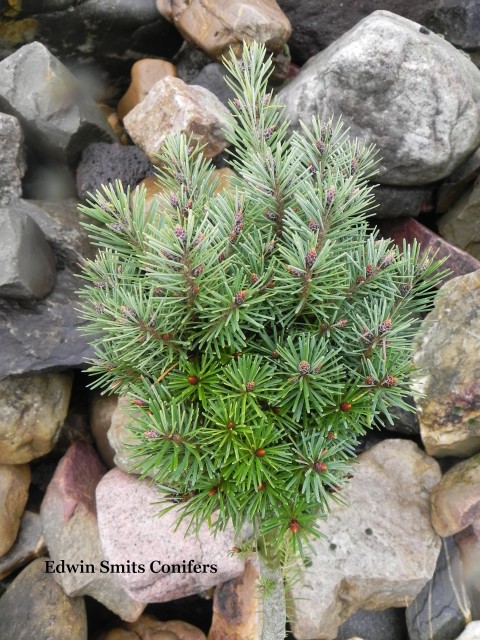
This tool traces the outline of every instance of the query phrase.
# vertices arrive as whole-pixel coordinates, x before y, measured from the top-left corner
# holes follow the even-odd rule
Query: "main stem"
[[[286,633],[286,610],[285,593],[282,569],[280,558],[273,550],[267,546],[258,555],[260,578],[263,581],[268,580],[269,587],[263,591],[262,616],[262,627],[260,640],[284,640]]]

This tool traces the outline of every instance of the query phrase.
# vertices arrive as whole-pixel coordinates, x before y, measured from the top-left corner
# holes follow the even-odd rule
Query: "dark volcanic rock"
[[[0,601],[0,638],[7,640],[48,640],[87,640],[87,620],[83,598],[68,598],[56,583],[51,575],[45,572],[45,559],[39,558],[22,571],[10,585]]]
[[[79,281],[70,270],[58,271],[56,284],[50,296],[36,304],[22,303],[16,301],[0,300],[0,342],[1,346],[0,371],[0,379],[10,375],[82,366],[86,357],[92,357],[93,353],[86,338],[77,330],[84,324],[75,308],[78,304],[78,298],[75,292],[79,287]]]
[[[38,41],[23,47],[0,63],[0,109],[17,117],[21,123],[29,150],[41,159],[54,160],[69,164],[75,164],[83,149],[94,140],[116,140],[116,136],[92,98],[84,93],[75,78],[61,62],[51,54],[47,48]]]
[[[54,255],[41,230],[34,220],[24,213],[19,211],[13,211],[9,208],[0,208],[0,224],[2,231],[0,254],[0,297],[24,300],[43,298],[50,292],[54,284],[56,275],[56,263]]]
[[[77,185],[78,197],[86,200],[88,193],[95,194],[96,190],[101,190],[102,186],[120,180],[125,190],[129,187],[134,187],[142,180],[153,173],[153,167],[146,155],[141,149],[135,146],[125,146],[120,144],[92,143],[83,152],[81,161],[77,169]]]
[[[410,640],[445,640],[449,638],[456,638],[463,630],[470,617],[469,603],[462,580],[460,555],[453,538],[442,539],[442,548],[432,580],[427,583],[415,599],[407,608],[406,613],[408,632]]]

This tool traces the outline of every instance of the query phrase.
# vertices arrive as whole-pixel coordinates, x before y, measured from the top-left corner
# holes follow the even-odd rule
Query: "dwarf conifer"
[[[103,187],[81,210],[95,220],[87,226],[99,253],[83,265],[82,312],[96,354],[89,371],[96,376],[94,386],[129,397],[136,413],[131,427],[136,443],[132,450],[139,474],[151,477],[166,498],[166,507],[182,502],[181,516],[197,527],[206,522],[215,530],[231,523],[238,533],[246,521],[254,528],[252,548],[259,553],[266,598],[264,638],[283,638],[284,627],[280,565],[288,548],[302,551],[310,536],[319,535],[319,524],[346,483],[358,438],[377,421],[390,420],[389,408],[402,406],[410,385],[412,342],[419,315],[429,309],[440,275],[437,264],[420,255],[417,243],[399,250],[368,227],[367,213],[374,205],[369,179],[374,173],[374,150],[350,139],[339,121],[303,123],[301,132],[289,133],[289,124],[267,83],[272,67],[261,44],[245,45],[241,59],[226,60],[229,84],[236,96],[230,103],[232,115],[227,133],[231,167],[236,172],[229,188],[217,193],[214,166],[185,135],[170,136],[158,157],[158,180],[163,192],[153,206],[145,207],[145,190],[124,191],[121,184]]]

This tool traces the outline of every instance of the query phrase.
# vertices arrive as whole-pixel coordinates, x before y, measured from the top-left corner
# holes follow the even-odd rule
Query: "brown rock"
[[[138,621],[132,624],[125,625],[127,630],[135,632],[141,640],[206,640],[204,633],[196,627],[186,622],[174,620],[175,621],[162,622],[150,615],[142,615]]]
[[[10,376],[0,381],[0,414],[3,418],[0,422],[0,464],[21,464],[49,453],[53,449],[60,429],[67,414],[72,384],[72,375],[62,373],[48,373],[20,376]]]
[[[31,563],[16,577],[0,600],[0,639],[5,640],[87,640],[87,619],[83,598],[72,599],[66,596],[50,574],[45,572],[45,559],[39,558]]]
[[[421,250],[422,256],[428,249],[432,252],[438,251],[437,255],[437,259],[448,258],[443,266],[452,272],[444,278],[443,283],[451,279],[480,269],[480,261],[471,255],[459,248],[454,246],[414,219],[409,219],[402,220],[388,220],[376,221],[376,225],[379,229],[382,237],[393,239],[400,249],[405,239],[409,245],[416,239],[421,245]]]
[[[43,531],[52,561],[56,564],[61,561],[79,568],[78,572],[59,572],[54,574],[54,578],[61,586],[66,594],[71,596],[90,595],[125,620],[132,621],[138,619],[145,606],[127,595],[113,572],[100,572],[103,557],[98,530],[95,503],[95,492],[97,485],[106,471],[92,446],[84,442],[77,442],[71,446],[58,465],[42,502],[41,513]]]
[[[431,494],[431,517],[433,526],[440,536],[446,537],[459,532],[475,522],[476,520],[480,521],[480,454],[479,454],[456,465],[447,471],[439,483],[433,490]]]
[[[208,157],[213,157],[225,149],[227,144],[223,130],[228,126],[227,119],[229,113],[225,106],[210,92],[202,87],[186,84],[178,78],[168,77],[155,84],[144,100],[128,113],[124,119],[125,128],[133,140],[146,154],[154,164],[157,160],[157,156],[167,136],[175,132],[182,132],[193,137],[191,142],[205,145],[204,154]]]
[[[15,570],[23,566],[35,558],[45,554],[46,550],[45,542],[42,533],[41,523],[39,515],[30,511],[25,511],[22,518],[19,531],[15,542],[8,552],[4,556],[0,558],[0,580],[11,574]]]
[[[15,541],[28,497],[28,490],[31,478],[31,473],[28,465],[0,465],[0,557],[7,553],[11,548]]]
[[[113,414],[117,406],[118,400],[118,396],[113,395],[107,396],[97,392],[91,395],[90,412],[90,426],[95,443],[97,449],[103,462],[110,468],[115,467],[114,458],[115,452],[111,446],[108,439],[108,432],[110,428]]]
[[[258,570],[253,563],[247,561],[243,575],[226,582],[216,588],[213,603],[213,614],[212,623],[207,640],[257,640],[261,629],[261,622],[259,612],[259,604],[257,588]]]
[[[419,413],[421,436],[427,452],[435,456],[455,456],[466,457],[480,450],[480,353],[478,348],[480,331],[480,269],[449,281],[441,289],[434,308],[424,320],[417,342],[417,350],[414,356],[414,361],[420,372],[414,383],[415,389],[423,395],[416,400]]]
[[[291,34],[291,24],[275,0],[223,0],[219,2],[212,0],[192,0],[186,3],[181,0],[157,0],[157,7],[160,13],[174,24],[186,40],[195,44],[209,55],[221,61],[231,46],[238,53],[241,49],[243,41],[250,42],[254,40],[265,43],[267,49],[276,52],[281,51]]]
[[[157,82],[167,77],[176,77],[176,70],[174,65],[169,62],[162,60],[146,58],[138,61],[133,64],[131,71],[131,83],[127,91],[120,100],[117,107],[118,116],[121,120],[136,106],[141,103],[148,93]]]

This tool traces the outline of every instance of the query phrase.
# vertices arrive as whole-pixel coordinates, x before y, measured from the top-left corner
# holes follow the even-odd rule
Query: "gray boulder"
[[[0,225],[2,229],[2,236],[0,250],[0,297],[20,299],[40,299],[46,296],[51,290],[55,282],[56,272],[56,263],[54,255],[41,230],[34,220],[24,213],[7,208],[0,208]]]
[[[115,141],[116,137],[102,113],[93,100],[81,88],[77,80],[59,60],[39,41],[22,47],[0,63],[0,110],[15,116],[20,120],[29,150],[42,159],[59,160],[68,164],[75,164],[84,148],[93,141]]]
[[[323,119],[341,115],[352,136],[368,144],[377,144],[381,158],[376,179],[383,184],[411,186],[434,182],[450,174],[480,143],[480,72],[470,60],[446,41],[418,24],[386,11],[375,11],[328,48],[311,59],[294,79],[280,91],[278,97],[286,106],[286,113],[295,128],[301,119],[308,124],[315,113]]]

